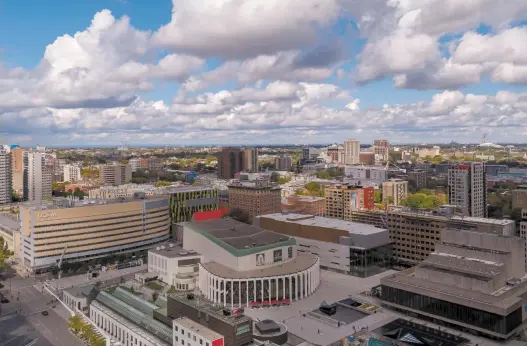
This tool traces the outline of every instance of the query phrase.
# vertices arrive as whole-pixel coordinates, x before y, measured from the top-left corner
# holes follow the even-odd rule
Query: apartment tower
[[[8,146],[0,146],[0,205],[5,204],[11,203],[12,193],[12,176],[11,174],[12,170],[11,155],[10,150]]]
[[[380,139],[382,140],[376,140],[374,141],[374,145],[373,147],[376,160],[377,161],[388,161],[389,159],[389,144],[388,140],[384,139]]]
[[[400,205],[403,200],[407,198],[408,194],[408,182],[400,179],[392,179],[387,181],[382,184],[382,190],[383,194],[382,195],[385,203],[387,203],[387,198],[393,198],[393,205]]]
[[[218,177],[221,179],[233,179],[236,173],[238,173],[244,170],[244,154],[243,150],[236,148],[232,148],[228,147],[223,149],[217,154],[218,162]]]
[[[114,163],[115,164],[101,165],[99,171],[99,179],[102,184],[111,185],[120,185],[124,184],[132,179],[132,169],[130,164],[126,164]]]
[[[486,174],[485,164],[480,162],[469,162],[453,166],[448,171],[448,192],[449,204],[456,206],[463,212],[464,216],[479,217],[487,217],[487,197]]]
[[[348,165],[359,164],[360,162],[360,142],[357,140],[346,140],[344,143],[344,163]]]
[[[257,172],[259,171],[258,160],[258,150],[255,148],[247,148],[243,151],[244,161],[244,170],[247,170],[251,172]]]
[[[28,187],[28,194],[27,199],[30,201],[40,201],[52,198],[52,179],[53,171],[46,166],[47,154],[43,152],[27,152]]]

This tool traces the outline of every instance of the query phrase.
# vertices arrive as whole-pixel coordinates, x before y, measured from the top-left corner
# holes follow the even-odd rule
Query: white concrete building
[[[199,265],[204,257],[193,250],[185,250],[179,245],[171,243],[166,244],[162,244],[148,251],[148,273],[158,273],[158,278],[169,285],[173,286],[178,290],[193,290],[195,289],[199,272]]]
[[[0,205],[7,204],[12,202],[12,166],[11,155],[10,150],[8,146],[0,146]]]
[[[208,328],[185,317],[182,317],[177,319],[173,320],[173,345],[176,346],[224,346],[224,336]]]
[[[317,288],[320,282],[320,259],[311,253],[297,253],[296,243],[293,238],[239,222],[229,218],[197,222],[188,222],[183,224],[183,248],[194,249],[205,256],[199,268],[199,288],[206,298],[223,306],[248,306],[254,303],[270,304],[274,302],[300,300],[312,294]]]
[[[52,171],[46,165],[47,154],[40,152],[27,152],[28,162],[28,201],[39,201],[49,199],[52,197]]]
[[[408,181],[400,179],[392,179],[382,183],[382,195],[385,203],[388,203],[387,198],[393,198],[393,203],[389,203],[395,205],[399,205],[407,198],[408,194]]]
[[[79,166],[75,165],[68,164],[63,166],[64,181],[72,183],[75,183],[81,180],[81,169]]]
[[[132,172],[136,172],[140,167],[141,169],[141,159],[139,158],[133,158],[128,161],[128,164],[131,166]]]
[[[344,141],[344,162],[346,165],[350,165],[359,164],[360,162],[360,142],[357,140],[353,140],[352,139]]]

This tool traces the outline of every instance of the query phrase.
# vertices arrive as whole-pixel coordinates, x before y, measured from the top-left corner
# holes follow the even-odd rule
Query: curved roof
[[[308,253],[303,253],[299,252],[296,258],[290,261],[278,264],[272,267],[267,267],[267,268],[244,271],[238,271],[227,267],[219,263],[213,262],[202,263],[203,268],[215,275],[223,278],[234,279],[243,279],[260,278],[272,276],[282,276],[301,272],[308,269],[317,263],[318,259],[318,256]]]

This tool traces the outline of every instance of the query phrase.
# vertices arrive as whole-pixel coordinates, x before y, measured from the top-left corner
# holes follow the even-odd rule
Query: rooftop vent
[[[170,248],[174,247],[174,244],[170,243],[169,242],[169,246]]]

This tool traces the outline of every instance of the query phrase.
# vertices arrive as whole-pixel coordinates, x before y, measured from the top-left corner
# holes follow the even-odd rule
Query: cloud
[[[173,8],[171,22],[160,28],[154,35],[153,42],[157,45],[169,48],[176,52],[183,52],[204,57],[219,57],[231,59],[249,58],[261,55],[268,55],[287,50],[296,49],[311,45],[320,39],[319,29],[328,28],[337,18],[341,9],[337,0],[291,0],[287,1],[271,0],[206,0],[202,1],[184,0],[173,0]]]

